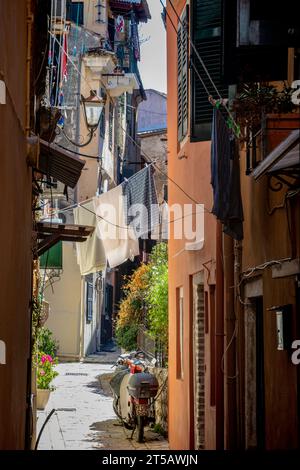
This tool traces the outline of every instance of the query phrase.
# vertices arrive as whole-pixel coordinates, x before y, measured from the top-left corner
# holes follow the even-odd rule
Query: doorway
[[[192,321],[193,335],[193,383],[194,405],[194,447],[197,451],[205,448],[205,304],[204,281],[203,271],[192,276],[192,293],[193,299],[192,303],[193,309]]]

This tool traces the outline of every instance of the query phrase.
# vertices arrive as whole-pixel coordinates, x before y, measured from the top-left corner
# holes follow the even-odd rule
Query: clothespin
[[[208,100],[212,105],[213,106],[217,105],[216,104],[216,99],[215,101],[211,95],[208,96]]]
[[[239,125],[235,123],[231,117],[228,117],[226,123],[227,121],[227,124],[228,128],[232,130],[238,139],[240,136],[240,131],[241,133],[240,127]]]

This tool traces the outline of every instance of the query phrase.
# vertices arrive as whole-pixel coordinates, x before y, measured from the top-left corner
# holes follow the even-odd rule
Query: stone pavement
[[[112,407],[112,398],[107,387],[107,380],[101,381],[98,377],[102,375],[106,377],[112,370],[110,364],[80,362],[75,363],[62,363],[57,366],[58,375],[53,383],[56,388],[51,394],[46,410],[38,411],[37,431],[39,431],[49,413],[54,407],[56,411],[52,416],[46,426],[41,437],[38,448],[40,450],[121,450],[164,450],[168,449],[168,443],[163,437],[147,428],[145,432],[145,442],[140,444],[136,442],[135,437],[130,441],[131,431],[125,429],[115,417]],[[103,388],[99,385],[103,384]]]

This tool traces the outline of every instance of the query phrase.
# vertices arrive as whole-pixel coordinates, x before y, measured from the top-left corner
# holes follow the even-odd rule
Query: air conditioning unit
[[[72,209],[67,211],[59,211],[58,214],[59,219],[61,219],[61,223],[68,225],[70,225],[74,224],[74,218]]]

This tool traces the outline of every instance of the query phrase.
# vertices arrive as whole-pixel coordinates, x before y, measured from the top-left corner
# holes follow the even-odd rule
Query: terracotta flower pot
[[[42,410],[44,410],[48,402],[50,396],[50,392],[52,392],[48,389],[37,389],[37,409]]]

